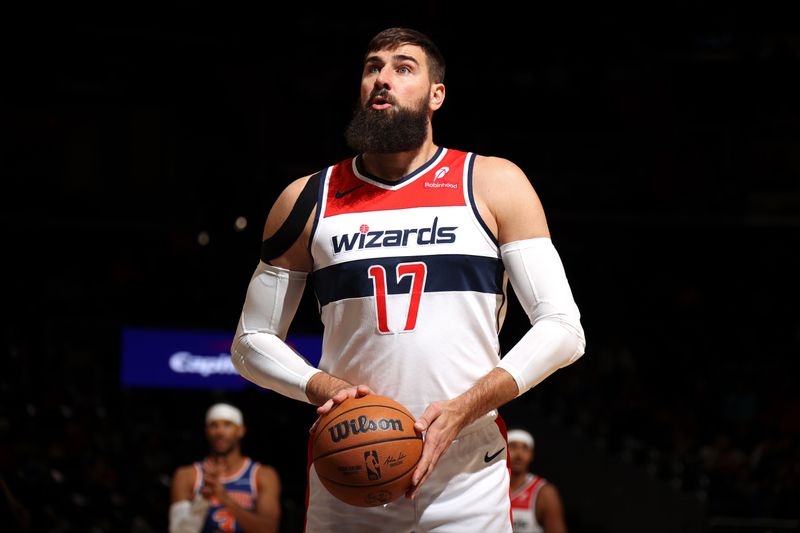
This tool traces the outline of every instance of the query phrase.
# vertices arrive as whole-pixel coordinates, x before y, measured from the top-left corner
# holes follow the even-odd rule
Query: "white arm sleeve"
[[[300,355],[287,345],[284,340],[302,297],[307,274],[270,265],[260,261],[248,287],[246,298],[231,350],[233,364],[241,375],[252,382],[292,398],[310,403],[305,390],[308,380],[320,370],[313,367]]]
[[[574,362],[585,352],[585,337],[580,321],[580,314],[574,299],[560,258],[550,238],[535,238],[504,244],[500,249],[503,262],[516,295],[529,318],[532,327],[512,349],[504,356],[498,366],[509,372],[514,377],[521,395],[557,370]]]
[[[210,505],[209,501],[199,495],[195,497],[194,501],[184,500],[172,503],[169,510],[169,533],[200,533]]]

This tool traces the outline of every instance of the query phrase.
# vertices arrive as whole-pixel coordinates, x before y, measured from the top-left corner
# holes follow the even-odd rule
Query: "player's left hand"
[[[418,464],[412,476],[412,485],[406,494],[406,498],[415,498],[421,486],[429,476],[439,460],[446,452],[453,441],[466,424],[466,419],[462,410],[455,408],[453,400],[435,402],[430,404],[423,414],[415,423],[414,428],[417,433],[425,433],[425,437],[422,454]]]

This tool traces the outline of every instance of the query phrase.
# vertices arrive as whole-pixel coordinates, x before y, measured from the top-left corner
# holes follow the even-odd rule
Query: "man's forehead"
[[[392,48],[386,47],[372,51],[367,54],[367,61],[376,58],[386,61],[395,58],[411,57],[421,64],[427,59],[423,50],[420,46],[412,44],[402,44],[402,45],[391,47]]]

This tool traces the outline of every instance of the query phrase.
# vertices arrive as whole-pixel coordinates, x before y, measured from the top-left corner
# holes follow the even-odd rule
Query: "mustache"
[[[389,94],[388,90],[384,88],[380,89],[374,90],[371,92],[366,104],[365,103],[365,107],[369,107],[373,103],[376,98],[382,98],[388,103],[392,105],[396,105],[396,101],[393,96]]]

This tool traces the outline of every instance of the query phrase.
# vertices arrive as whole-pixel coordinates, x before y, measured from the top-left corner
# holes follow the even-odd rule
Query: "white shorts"
[[[467,533],[471,532],[494,533],[511,533],[510,505],[506,434],[504,422],[499,418],[455,439],[413,501],[404,497],[384,506],[362,508],[346,504],[333,497],[320,482],[313,467],[309,469],[308,502],[306,512],[306,533],[355,532],[386,533]]]

